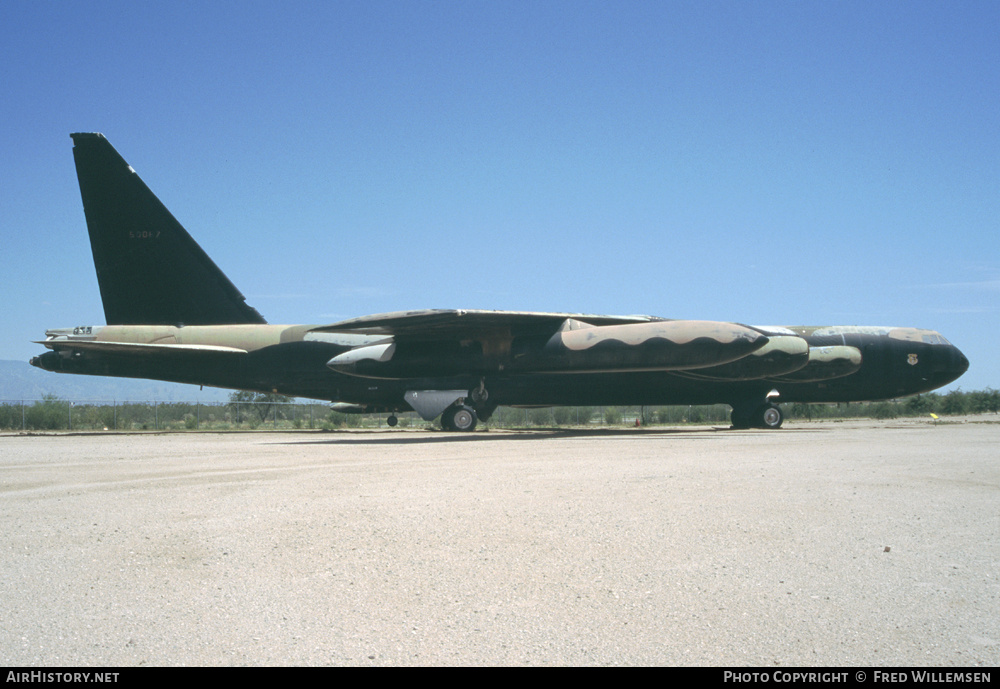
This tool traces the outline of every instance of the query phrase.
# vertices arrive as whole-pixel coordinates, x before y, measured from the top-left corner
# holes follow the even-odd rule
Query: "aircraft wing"
[[[764,346],[769,339],[759,331],[738,324],[717,322],[669,320],[647,316],[606,316],[583,314],[493,311],[428,310],[380,314],[313,328],[313,333],[352,333],[385,338],[353,348],[330,359],[326,366],[340,373],[362,377],[385,378],[440,377],[505,371],[509,373],[563,373],[682,370],[728,363]]]
[[[344,332],[391,336],[398,340],[427,341],[476,337],[485,332],[501,330],[516,334],[522,332],[555,332],[568,320],[591,326],[620,325],[664,321],[662,318],[642,315],[616,316],[564,313],[475,310],[414,310],[371,315],[312,328],[312,332]]]

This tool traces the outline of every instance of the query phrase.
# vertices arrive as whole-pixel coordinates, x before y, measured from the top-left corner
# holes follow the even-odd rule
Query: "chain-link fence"
[[[301,429],[332,430],[342,428],[388,428],[387,414],[345,414],[332,410],[327,403],[314,402],[238,401],[210,403],[186,402],[73,400],[50,397],[31,400],[0,400],[0,430],[152,431],[296,430]],[[729,424],[729,405],[702,406],[638,406],[515,408],[500,406],[482,427],[504,428],[650,426],[688,424]],[[933,414],[952,415],[1000,412],[1000,391],[987,389],[983,391],[965,392],[958,390],[942,395],[930,393],[896,401],[840,404],[787,404],[782,407],[787,419],[819,419],[865,417],[882,419]],[[399,413],[397,428],[423,428],[437,426],[436,422],[423,421],[415,412]]]
[[[249,402],[215,403],[186,402],[69,400],[49,397],[39,400],[0,401],[0,430],[107,430],[130,431],[153,430],[251,430],[261,428],[285,429],[320,428],[329,420],[330,410],[328,405],[321,403],[277,403],[257,404]]]
[[[0,430],[153,431],[297,430],[302,429],[331,430],[341,428],[388,428],[388,414],[346,414],[330,409],[328,404],[301,402],[225,402],[213,403],[187,402],[70,400],[49,397],[39,400],[0,400]],[[724,404],[708,407],[603,407],[497,408],[488,422],[480,422],[481,426],[499,428],[629,426],[664,424],[727,422],[729,411]],[[397,413],[397,428],[421,428],[438,426],[437,421],[425,421],[414,412]]]

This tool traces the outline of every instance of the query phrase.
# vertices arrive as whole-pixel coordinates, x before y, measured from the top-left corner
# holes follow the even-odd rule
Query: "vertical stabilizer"
[[[73,133],[74,154],[86,219],[107,323],[127,325],[212,325],[266,323],[260,314],[245,302],[245,298],[145,184],[101,133]]]

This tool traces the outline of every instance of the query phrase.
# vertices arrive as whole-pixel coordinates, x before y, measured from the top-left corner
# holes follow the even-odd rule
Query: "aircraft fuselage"
[[[407,408],[401,401],[406,390],[471,389],[484,384],[494,405],[736,404],[745,399],[762,399],[773,389],[781,402],[840,402],[896,398],[930,391],[955,380],[969,365],[960,351],[935,332],[908,328],[786,327],[812,350],[841,347],[860,353],[860,364],[853,372],[824,379],[800,381],[778,377],[743,380],[710,380],[701,370],[560,373],[507,371],[501,364],[461,374],[390,377],[349,375],[332,370],[327,363],[342,354],[387,339],[379,335],[315,333],[310,325],[231,325],[223,326],[93,326],[48,331],[45,345],[54,350],[32,360],[33,364],[50,371],[139,378],[269,392],[334,401],[347,400],[361,403],[373,409],[400,410]],[[441,358],[452,361],[456,352],[442,351]],[[154,350],[143,356],[142,347]],[[471,345],[479,355],[482,347]]]

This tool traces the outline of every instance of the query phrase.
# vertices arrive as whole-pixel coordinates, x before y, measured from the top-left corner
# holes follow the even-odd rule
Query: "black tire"
[[[745,411],[734,407],[731,413],[731,423],[733,429],[749,429],[751,426],[750,414]]]
[[[440,418],[440,422],[443,430],[448,431],[456,431],[455,427],[451,424],[451,417],[454,409],[450,408],[445,410],[442,414]]]
[[[449,431],[470,432],[475,429],[478,420],[475,411],[470,407],[464,405],[447,408],[441,417],[442,428]]]
[[[455,430],[463,432],[470,432],[475,429],[478,420],[475,411],[470,407],[466,406],[462,406],[457,408],[452,417],[451,421]]]
[[[784,419],[784,415],[780,408],[776,405],[769,403],[759,408],[756,414],[756,419],[758,427],[766,429],[777,429],[781,427]]]

